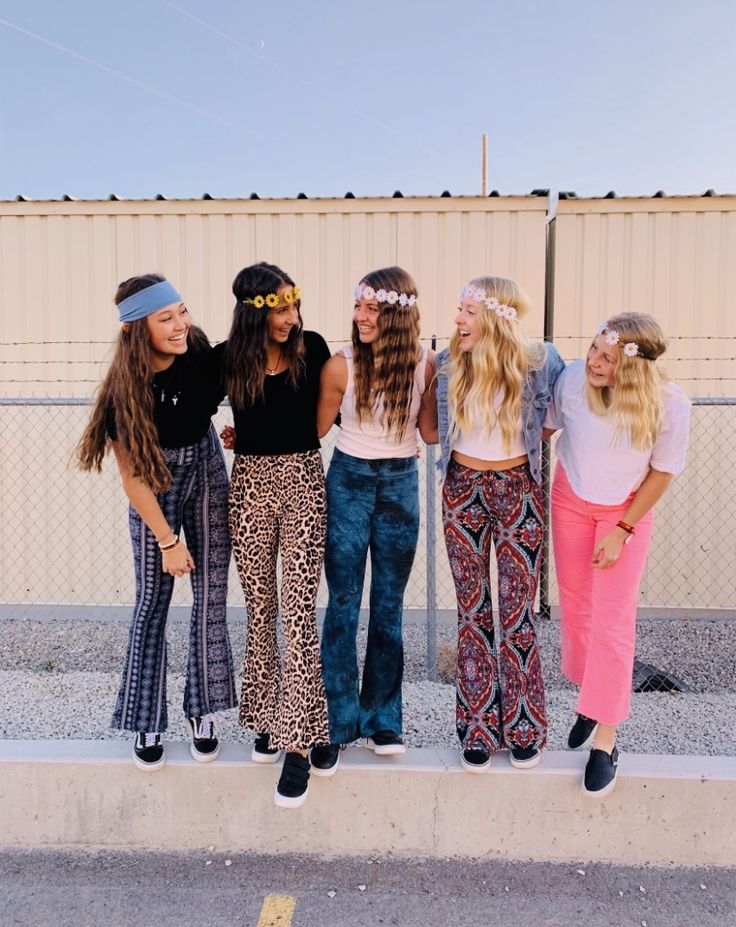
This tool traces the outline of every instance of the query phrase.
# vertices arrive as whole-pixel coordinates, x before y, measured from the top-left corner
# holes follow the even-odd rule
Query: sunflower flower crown
[[[459,300],[468,299],[484,303],[488,309],[496,313],[497,316],[508,321],[518,321],[517,310],[513,307],[499,302],[497,298],[493,296],[489,296],[482,288],[474,284],[467,284],[460,293]]]
[[[596,334],[602,334],[607,345],[614,347],[620,345],[624,354],[628,357],[632,357],[639,356],[646,360],[653,360],[654,358],[649,357],[641,353],[638,344],[633,341],[627,342],[622,344],[620,334],[617,330],[609,328],[607,322],[601,325],[597,330]]]
[[[257,295],[252,298],[245,298],[241,300],[242,303],[251,305],[258,309],[267,308],[271,309],[276,308],[284,304],[288,305],[299,300],[301,296],[301,289],[297,286],[284,289],[281,293],[270,293],[266,295]]]
[[[355,286],[353,291],[355,300],[363,299],[367,301],[375,301],[378,303],[387,303],[388,305],[413,306],[417,300],[416,294],[409,294],[402,292],[398,292],[394,290],[376,289],[368,285],[362,283]]]

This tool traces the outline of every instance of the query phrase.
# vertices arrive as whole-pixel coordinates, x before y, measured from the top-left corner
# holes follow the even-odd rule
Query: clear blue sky
[[[111,191],[127,197],[176,196],[261,196],[389,195],[397,188],[406,194],[473,193],[480,192],[480,137],[487,131],[490,142],[489,182],[503,194],[526,193],[539,186],[597,196],[614,188],[620,195],[666,193],[736,192],[736,2],[727,0],[360,0],[0,0],[0,196],[105,198]]]

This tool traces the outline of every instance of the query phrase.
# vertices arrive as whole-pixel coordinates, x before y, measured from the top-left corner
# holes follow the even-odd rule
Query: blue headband
[[[182,297],[168,280],[164,280],[140,291],[126,298],[118,304],[120,322],[132,322],[146,317],[156,311],[169,305],[182,302]]]

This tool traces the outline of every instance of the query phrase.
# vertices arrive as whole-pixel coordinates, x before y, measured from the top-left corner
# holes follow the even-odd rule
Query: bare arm
[[[347,388],[348,372],[346,358],[341,354],[335,354],[324,365],[321,372],[319,398],[317,412],[317,431],[320,438],[326,435],[336,420],[344,394]]]
[[[439,444],[437,403],[436,396],[437,385],[435,375],[435,356],[431,351],[427,360],[425,371],[425,381],[426,387],[421,399],[421,403],[418,415],[417,423],[420,435],[425,444]]]
[[[166,543],[174,540],[174,534],[163,513],[153,490],[133,474],[127,453],[119,442],[113,440],[111,444],[121,478],[123,489],[132,506],[158,541]],[[194,562],[185,544],[181,541],[173,549],[162,552],[163,571],[180,577],[194,569]]]
[[[651,468],[621,520],[633,527],[659,500],[663,496],[673,479],[673,474],[663,472]],[[627,533],[624,529],[617,527],[600,541],[593,553],[592,564],[598,568],[606,568],[611,566],[618,560],[627,537]]]

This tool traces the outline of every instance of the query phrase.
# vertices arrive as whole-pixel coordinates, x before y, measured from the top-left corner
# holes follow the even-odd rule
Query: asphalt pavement
[[[175,854],[146,851],[4,849],[0,854],[0,926],[7,927],[181,927],[196,925],[215,927],[364,927],[387,925],[406,927],[627,927],[723,927],[736,923],[736,870],[662,869],[579,863],[553,864],[511,862],[406,860],[381,857],[310,859],[298,855],[299,845],[307,843],[310,834],[294,831],[295,855],[277,857],[235,853],[214,846],[200,852]]]

